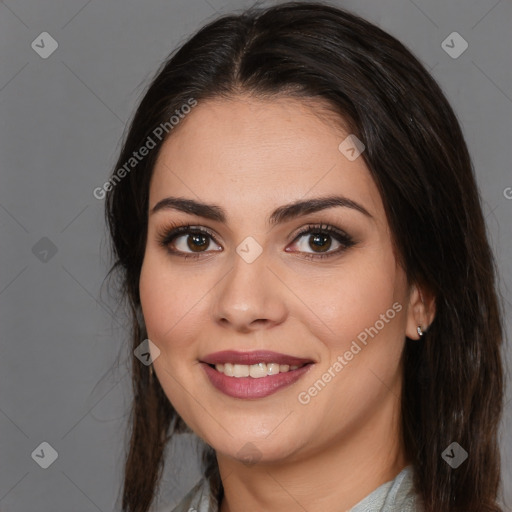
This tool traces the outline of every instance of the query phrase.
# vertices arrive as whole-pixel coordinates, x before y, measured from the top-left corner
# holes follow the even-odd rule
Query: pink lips
[[[227,395],[235,398],[254,399],[266,397],[294,383],[310,370],[314,362],[310,359],[300,358],[284,354],[268,351],[239,352],[235,351],[220,351],[202,358],[201,365],[212,385],[217,389]],[[276,363],[281,365],[300,366],[295,370],[259,378],[245,377],[229,377],[208,365],[231,363],[249,365],[260,363]]]
[[[230,350],[226,350],[210,354],[202,359],[202,362],[209,364],[223,364],[228,363],[249,365],[256,364],[260,362],[267,363],[287,364],[291,366],[295,365],[300,366],[306,363],[313,363],[311,359],[300,358],[270,351],[264,351],[264,350],[248,352],[242,352]]]

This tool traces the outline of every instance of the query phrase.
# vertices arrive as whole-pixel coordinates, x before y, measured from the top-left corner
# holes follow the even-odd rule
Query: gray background
[[[7,0],[0,3],[0,82],[1,150],[0,233],[2,239],[0,284],[1,330],[0,385],[0,511],[118,511],[125,437],[123,432],[130,396],[126,323],[102,285],[109,263],[103,220],[103,201],[93,198],[92,189],[103,184],[115,162],[123,131],[153,73],[174,47],[204,23],[221,13],[251,5],[241,0],[108,1],[88,0]],[[512,94],[510,26],[512,15],[510,0],[349,0],[338,3],[382,27],[405,43],[433,73],[457,112],[470,148],[482,194],[491,241],[497,258],[506,315],[506,331],[510,332],[511,306],[511,231],[512,193],[511,156]],[[160,510],[169,510],[199,477],[194,442],[190,436],[169,449],[167,461],[178,452],[176,467],[167,465],[159,499]],[[512,394],[508,386],[502,436],[504,494],[509,508],[512,502]],[[470,44],[467,50],[455,60],[440,45],[455,30]],[[60,46],[45,60],[30,45],[43,32],[49,32]],[[42,469],[31,455],[45,441],[58,452],[58,457],[48,469]],[[512,358],[507,347],[508,369]]]

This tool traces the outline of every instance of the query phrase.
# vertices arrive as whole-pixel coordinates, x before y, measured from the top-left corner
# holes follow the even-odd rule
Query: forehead
[[[304,101],[288,97],[261,99],[250,97],[208,100],[199,103],[174,130],[162,146],[153,173],[150,189],[150,208],[167,195],[191,197],[213,203],[224,203],[239,207],[274,205],[306,197],[315,197],[339,193],[364,203],[375,212],[382,208],[378,192],[362,157],[350,161],[339,149],[339,145],[350,135],[343,127],[343,120],[327,110],[320,102],[313,100]]]

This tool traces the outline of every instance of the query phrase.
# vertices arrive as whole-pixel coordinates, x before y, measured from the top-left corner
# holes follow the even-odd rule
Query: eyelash
[[[306,234],[328,234],[342,245],[341,247],[334,251],[326,253],[304,253],[305,259],[321,259],[337,255],[356,244],[353,238],[342,230],[326,224],[308,224],[297,233],[293,239],[294,242]],[[194,234],[207,235],[218,245],[220,245],[212,231],[205,228],[197,228],[190,224],[178,225],[172,223],[165,227],[157,234],[158,244],[166,249],[172,255],[176,255],[185,259],[195,259],[200,258],[202,253],[184,253],[169,248],[169,244],[180,235],[187,234]]]

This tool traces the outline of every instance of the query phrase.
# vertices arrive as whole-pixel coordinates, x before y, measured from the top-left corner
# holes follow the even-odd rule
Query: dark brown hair
[[[469,155],[458,120],[436,81],[399,41],[372,24],[352,14],[326,4],[300,2],[247,10],[239,15],[226,15],[208,24],[165,61],[141,101],[129,129],[115,169],[119,170],[146,141],[177,111],[191,99],[200,103],[210,98],[228,98],[241,92],[267,98],[276,94],[323,100],[367,147],[362,156],[381,194],[397,254],[410,283],[423,283],[436,300],[436,317],[420,343],[407,339],[404,350],[404,390],[402,398],[402,426],[407,455],[414,464],[416,489],[423,499],[426,512],[500,512],[496,499],[500,481],[500,463],[497,435],[503,400],[502,337],[502,315],[496,284],[496,267],[486,234],[480,199]],[[122,510],[130,512],[146,512],[152,503],[162,470],[165,446],[174,434],[188,429],[165,395],[157,379],[149,380],[148,368],[133,357],[132,372],[134,397],[131,413],[131,438],[125,466]],[[149,184],[156,158],[165,136],[135,168],[110,184],[106,197],[106,214],[115,260],[110,273],[119,276],[122,293],[129,305],[133,324],[130,352],[147,337],[140,307],[138,284],[147,236]],[[210,480],[214,500],[223,495],[214,451],[209,447],[205,453],[205,474]],[[453,470],[440,455],[455,440],[470,454],[459,468]]]

